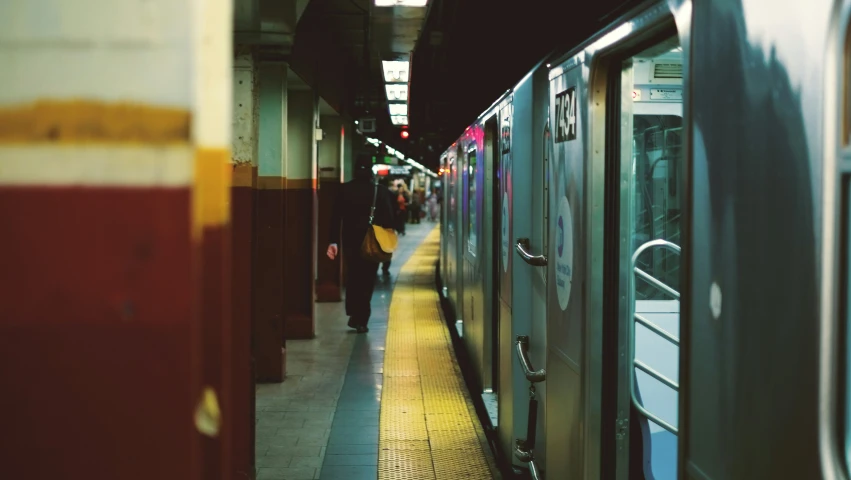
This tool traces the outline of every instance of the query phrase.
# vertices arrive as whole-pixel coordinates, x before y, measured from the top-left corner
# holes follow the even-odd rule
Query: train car
[[[446,174],[439,276],[475,382],[502,453],[515,468],[526,468],[534,479],[847,479],[851,454],[848,349],[851,199],[851,94],[850,1],[768,2],[761,0],[671,0],[644,3],[571,51],[553,52],[476,119],[440,159]]]

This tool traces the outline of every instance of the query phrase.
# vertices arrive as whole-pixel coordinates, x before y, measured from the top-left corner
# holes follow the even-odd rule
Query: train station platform
[[[258,479],[293,480],[416,480],[485,479],[500,478],[460,370],[435,287],[435,267],[439,251],[439,227],[427,223],[408,226],[407,235],[401,238],[388,276],[377,274],[368,334],[357,334],[347,327],[343,303],[317,303],[317,338],[287,342],[287,378],[282,384],[258,385],[256,400],[256,463]]]

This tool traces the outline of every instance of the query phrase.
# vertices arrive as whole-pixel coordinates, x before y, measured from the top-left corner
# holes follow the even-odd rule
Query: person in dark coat
[[[388,191],[390,195],[391,203],[391,207],[393,210],[391,218],[396,219],[399,213],[397,204],[393,200],[395,193],[390,186],[386,180],[380,181],[380,184],[388,188]],[[387,261],[379,264],[382,272],[385,277],[389,275],[389,268],[390,270],[392,259]]]
[[[392,197],[386,186],[378,185],[377,194],[372,172],[372,156],[362,153],[356,158],[353,181],[344,183],[333,207],[329,236],[330,242],[326,254],[332,261],[338,256],[341,239],[343,256],[346,266],[346,313],[350,317],[348,325],[359,333],[368,332],[367,326],[371,313],[370,302],[374,291],[377,263],[363,258],[361,254],[361,246],[369,227],[369,219],[372,202],[375,195],[375,214],[373,224],[387,228],[392,228],[394,222],[392,204]]]

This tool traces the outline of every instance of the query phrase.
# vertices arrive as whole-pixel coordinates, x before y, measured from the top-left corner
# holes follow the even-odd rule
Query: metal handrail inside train
[[[636,298],[635,288],[630,288],[630,307],[633,319],[630,323],[629,332],[629,358],[631,365],[629,372],[630,395],[632,403],[640,414],[677,436],[678,429],[658,416],[650,412],[638,401],[635,389],[635,368],[639,368],[650,376],[678,392],[679,388],[678,383],[668,378],[646,364],[635,358],[635,326],[636,322],[640,323],[650,330],[679,348],[679,339],[652,322],[648,319],[635,312]],[[652,248],[662,248],[680,254],[682,249],[676,244],[660,239],[656,239],[645,243],[638,248],[631,257],[631,267],[635,275],[641,278],[660,290],[679,300],[680,293],[636,266],[638,258],[643,252]]]

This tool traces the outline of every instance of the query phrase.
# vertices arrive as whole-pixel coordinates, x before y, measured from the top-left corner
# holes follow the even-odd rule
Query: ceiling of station
[[[638,0],[596,0],[584,2],[565,0],[537,0],[531,3],[505,0],[428,0],[425,7],[384,7],[375,5],[376,0],[237,0],[235,12],[240,19],[236,23],[236,43],[246,39],[258,45],[262,55],[269,59],[286,61],[303,81],[317,90],[325,101],[323,107],[357,119],[368,116],[376,119],[376,132],[370,135],[383,141],[421,163],[436,170],[439,154],[489,105],[524,76],[536,63],[553,50],[568,48],[580,42],[635,4]],[[391,124],[381,60],[409,60],[408,105],[409,139],[400,138],[401,127]],[[246,4],[255,4],[261,20],[252,25],[245,21]]]
[[[332,97],[341,96],[339,100],[329,100],[330,104],[340,103],[342,109],[355,118],[363,116],[372,116],[376,118],[379,130],[377,136],[390,134],[393,129],[389,117],[381,60],[408,60],[419,37],[428,8],[416,7],[376,7],[373,0],[315,0],[308,5],[298,26],[292,64],[294,69],[300,73],[312,63],[317,74],[336,86],[325,90],[343,90],[344,95],[327,94]],[[318,46],[322,41],[334,52],[330,55],[322,55]]]
[[[514,86],[539,62],[550,53],[567,50],[577,45],[640,2],[633,0],[537,0],[533,2],[486,0],[432,0],[433,6],[414,53],[410,90],[411,111],[410,116],[411,130],[420,134],[423,146],[420,151],[431,155],[430,162],[436,162],[433,151],[442,152],[486,109],[505,92]]]

